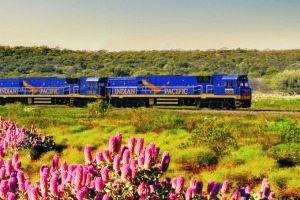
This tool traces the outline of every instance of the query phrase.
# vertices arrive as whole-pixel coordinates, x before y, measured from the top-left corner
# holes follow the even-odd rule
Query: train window
[[[138,84],[142,84],[142,81],[138,81]]]
[[[227,87],[228,85],[228,87],[232,87],[232,81],[228,81]]]
[[[235,81],[232,82],[232,87],[237,87],[237,82]]]
[[[221,85],[223,86],[221,87],[227,87],[227,81],[222,81]]]
[[[196,79],[197,77],[197,82],[210,82],[210,76],[197,76]]]
[[[239,87],[249,87],[249,86],[248,82],[239,82]]]
[[[78,82],[78,78],[66,78],[67,82],[67,84],[77,84]]]

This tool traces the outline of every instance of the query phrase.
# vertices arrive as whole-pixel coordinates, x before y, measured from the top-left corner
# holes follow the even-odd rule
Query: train
[[[49,104],[66,105],[78,107],[86,106],[89,102],[93,102],[99,99],[103,99],[115,107],[149,107],[157,105],[190,106],[195,106],[199,108],[226,109],[249,108],[251,104],[252,91],[250,87],[247,75],[235,75],[217,74],[212,76],[175,75],[153,76],[115,77],[96,77],[60,78],[56,77],[16,78],[0,78],[0,104],[19,102],[26,104]]]

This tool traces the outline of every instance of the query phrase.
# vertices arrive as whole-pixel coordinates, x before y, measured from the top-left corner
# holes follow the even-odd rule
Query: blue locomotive
[[[14,78],[0,79],[0,104],[11,103],[18,101],[28,104],[67,104],[71,106],[85,106],[88,102],[92,102],[98,99],[104,99],[116,107],[134,107],[160,105],[182,105],[213,108],[235,109],[236,108],[247,108],[251,106],[251,96],[252,92],[249,86],[247,76],[243,75],[223,75],[201,76],[147,76],[125,77],[91,77],[69,78],[56,78],[52,77],[46,78]]]

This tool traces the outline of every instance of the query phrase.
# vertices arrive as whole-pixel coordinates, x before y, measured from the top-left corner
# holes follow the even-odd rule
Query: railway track
[[[288,110],[254,110],[250,109],[234,110],[224,110],[218,109],[220,110],[214,109],[204,109],[186,108],[181,109],[179,108],[162,108],[156,107],[156,109],[161,110],[173,111],[184,112],[190,112],[209,113],[222,113],[241,114],[285,114],[300,115],[300,111]]]

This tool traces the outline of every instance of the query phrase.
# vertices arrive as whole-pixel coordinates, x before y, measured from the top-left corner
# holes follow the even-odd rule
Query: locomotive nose
[[[242,95],[246,95],[247,96],[252,94],[252,92],[250,88],[246,89],[242,89],[241,94]]]

